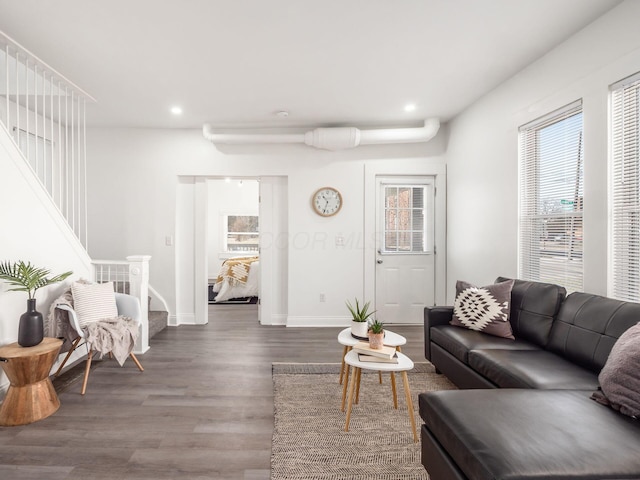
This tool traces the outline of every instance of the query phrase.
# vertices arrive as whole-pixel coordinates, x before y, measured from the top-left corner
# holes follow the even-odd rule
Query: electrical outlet
[[[320,293],[319,297],[319,301],[321,302],[325,302],[326,300],[326,298],[324,293]]]

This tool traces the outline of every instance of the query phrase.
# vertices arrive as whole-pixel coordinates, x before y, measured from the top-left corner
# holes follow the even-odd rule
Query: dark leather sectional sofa
[[[424,422],[421,430],[422,461],[432,480],[461,479],[640,479],[640,421],[624,415],[591,399],[591,394],[598,389],[598,374],[605,363],[613,344],[623,332],[640,321],[640,305],[585,293],[573,293],[567,296],[563,288],[555,285],[515,280],[511,296],[510,318],[515,340],[506,339],[450,325],[453,307],[425,308],[425,356],[462,390],[421,393],[419,397],[420,414]]]

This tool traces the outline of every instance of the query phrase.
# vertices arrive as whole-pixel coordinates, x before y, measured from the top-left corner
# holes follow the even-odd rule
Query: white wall
[[[66,271],[73,271],[74,275],[64,282],[40,289],[36,292],[37,308],[46,320],[51,302],[60,295],[73,279],[82,277],[91,279],[90,260],[60,214],[53,205],[31,169],[27,166],[5,128],[0,125],[0,168],[2,183],[0,190],[0,261],[29,261],[37,266],[51,270],[53,276]],[[9,292],[7,283],[0,281],[0,346],[17,341],[19,318],[26,310],[28,295],[24,292]],[[2,372],[0,378],[0,391],[4,390],[9,384]]]
[[[288,189],[286,177],[264,176],[260,180],[260,198],[259,207],[261,240],[260,249],[260,258],[261,266],[259,319],[261,324],[275,324],[286,325],[288,318],[288,247]]]
[[[69,279],[81,276],[89,278],[90,270],[89,259],[73,234],[63,221],[62,216],[51,203],[34,174],[21,157],[15,145],[4,128],[0,126],[0,170],[2,174],[2,188],[0,188],[0,261],[14,261],[19,260],[30,261],[36,266],[50,269],[53,275],[71,270],[75,275]],[[27,294],[23,292],[8,292],[9,287],[7,283],[0,281],[0,345],[16,341],[17,337],[19,316],[26,311]],[[46,316],[50,302],[66,287],[63,283],[37,290],[37,308]]]
[[[165,246],[165,237],[176,233],[176,202],[179,177],[250,177],[275,176],[287,178],[288,237],[289,241],[287,311],[273,313],[301,317],[347,317],[343,299],[364,296],[362,248],[335,248],[334,236],[362,236],[364,203],[364,167],[370,161],[385,160],[401,166],[444,162],[444,134],[425,144],[370,146],[339,152],[322,151],[301,145],[230,146],[218,148],[204,139],[200,130],[92,129],[88,131],[89,173],[89,250],[92,257],[117,259],[133,253],[151,254],[150,282],[167,300],[173,312],[176,305],[176,290],[188,290],[187,279],[176,280],[176,246]],[[336,187],[343,193],[344,206],[336,217],[322,218],[312,212],[310,205],[311,195],[317,188],[329,185]],[[326,293],[326,303],[319,303],[319,292]],[[194,219],[180,218],[184,228]],[[181,314],[188,314],[184,307],[178,309]]]
[[[518,126],[578,99],[583,98],[585,175],[584,244],[584,291],[600,294],[607,294],[607,232],[608,220],[607,197],[607,160],[608,86],[613,83],[640,70],[640,2],[628,0],[593,23],[484,97],[451,122],[447,154],[448,188],[448,300],[453,301],[456,279],[464,279],[480,284],[492,283],[498,275],[517,276],[518,174]]]
[[[176,319],[181,319],[182,323],[196,324],[196,314],[194,306],[196,299],[196,288],[206,289],[206,277],[200,286],[196,285],[194,268],[196,256],[194,247],[196,232],[195,224],[196,212],[196,179],[192,177],[179,177],[176,190],[176,209],[173,214],[176,218],[175,231],[175,249],[184,253],[180,255],[176,255],[174,259],[175,267],[175,279],[172,283],[175,293],[175,303],[170,305],[172,316],[169,320],[170,325],[174,325],[178,323]],[[156,285],[151,279],[151,274],[155,269],[150,265],[150,284]],[[156,286],[163,296],[167,297],[163,290]],[[182,213],[178,216],[176,212]],[[173,293],[170,289],[166,291]]]
[[[211,179],[207,181],[208,207],[208,279],[215,279],[225,258],[220,255],[225,253],[223,237],[225,229],[224,223],[225,215],[259,215],[259,185],[258,180],[242,179],[242,186],[238,185],[241,179],[236,178],[229,181],[222,179]]]

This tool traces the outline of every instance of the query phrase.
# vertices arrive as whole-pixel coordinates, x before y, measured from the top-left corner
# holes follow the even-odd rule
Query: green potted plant
[[[28,293],[27,310],[20,318],[18,337],[18,344],[24,347],[29,347],[37,345],[42,341],[44,336],[43,319],[42,314],[36,310],[36,303],[35,294],[38,289],[64,280],[74,272],[69,271],[49,278],[50,270],[36,267],[29,262],[20,261],[10,262],[7,261],[0,263],[0,280],[3,280],[16,288],[10,288],[9,291],[24,291]]]
[[[348,300],[346,303],[347,307],[352,315],[351,332],[354,337],[365,340],[367,339],[368,325],[368,320],[376,311],[369,311],[370,306],[370,302],[366,302],[361,305],[356,297],[354,307]]]
[[[375,319],[369,323],[368,335],[370,347],[374,349],[379,349],[383,347],[384,341],[384,324],[379,320]]]

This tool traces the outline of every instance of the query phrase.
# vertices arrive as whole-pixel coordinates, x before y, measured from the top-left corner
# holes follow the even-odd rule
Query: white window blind
[[[519,277],[523,279],[553,283],[564,286],[568,292],[583,290],[583,140],[582,102],[578,101],[566,106],[520,128],[519,141],[520,177],[519,250]]]
[[[612,269],[610,295],[617,299],[638,302],[640,298],[640,195],[639,183],[640,179],[639,165],[640,159],[640,73],[617,84],[611,86],[611,140],[611,181],[612,223],[611,227]]]

